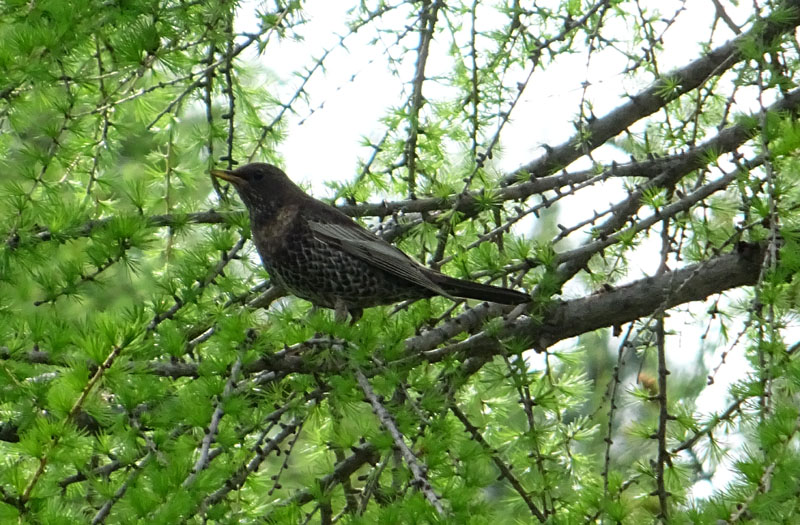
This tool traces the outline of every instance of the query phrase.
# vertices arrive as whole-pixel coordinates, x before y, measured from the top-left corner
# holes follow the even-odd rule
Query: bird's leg
[[[362,317],[363,313],[363,309],[361,308],[350,308],[349,311],[351,318],[351,323],[350,321],[351,326],[355,324]]]
[[[354,325],[363,315],[363,309],[355,307],[348,308],[345,302],[340,299],[337,299],[334,304],[334,310],[335,314],[334,318],[337,323],[344,323],[346,320],[349,313],[351,319],[350,326]]]
[[[346,321],[348,314],[348,309],[345,303],[340,299],[336,299],[334,306],[334,310],[335,314],[334,318],[337,323],[343,323]]]

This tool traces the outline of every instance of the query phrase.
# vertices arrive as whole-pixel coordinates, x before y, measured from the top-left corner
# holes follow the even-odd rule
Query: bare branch
[[[427,478],[426,468],[408,447],[402,435],[395,424],[393,419],[386,408],[377,397],[363,372],[355,370],[356,378],[366,397],[372,406],[374,412],[383,426],[390,434],[395,444],[401,453],[412,474],[414,480],[413,485],[422,492],[440,516],[446,516],[445,511],[441,504],[440,499],[431,486]]]

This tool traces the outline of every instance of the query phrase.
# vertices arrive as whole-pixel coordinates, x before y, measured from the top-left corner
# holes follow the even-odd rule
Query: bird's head
[[[246,206],[251,212],[270,212],[290,197],[296,195],[305,195],[300,188],[295,185],[281,169],[273,165],[265,163],[252,163],[240,167],[234,170],[215,169],[210,171],[213,176],[231,183],[235,188]]]

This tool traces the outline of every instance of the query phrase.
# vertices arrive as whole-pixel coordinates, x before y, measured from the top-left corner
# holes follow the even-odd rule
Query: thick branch
[[[574,136],[560,145],[548,149],[545,155],[523,166],[516,172],[505,177],[505,184],[511,184],[523,174],[529,174],[531,179],[547,175],[564,168],[585,154],[619,134],[632,124],[658,111],[671,101],[700,86],[711,78],[720,75],[735,65],[741,58],[741,47],[755,38],[768,41],[795,28],[800,22],[800,0],[787,0],[783,5],[792,9],[792,15],[766,19],[764,24],[755,24],[750,30],[685,66],[666,75],[641,92],[631,96],[628,102],[619,106],[606,115],[586,123],[580,135]]]
[[[503,328],[495,332],[495,337],[482,332],[457,343],[445,347],[426,350],[418,346],[413,358],[433,363],[456,353],[495,355],[504,350],[499,338],[514,336],[529,340],[534,348],[546,348],[559,341],[605,327],[616,326],[650,315],[660,309],[667,309],[681,304],[704,299],[710,295],[743,286],[754,285],[758,279],[764,247],[744,243],[737,247],[736,252],[719,256],[698,264],[652,277],[645,278],[614,290],[560,303],[552,307],[542,320],[527,317],[505,322]],[[406,341],[407,348],[413,348],[417,340],[426,336],[428,332]]]

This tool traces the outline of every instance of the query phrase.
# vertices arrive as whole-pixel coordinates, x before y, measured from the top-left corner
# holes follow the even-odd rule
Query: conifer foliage
[[[746,3],[625,0],[497,1],[381,0],[353,2],[339,31],[321,36],[308,30],[321,4],[296,0],[254,2],[167,0],[7,0],[0,4],[0,523],[644,523],[799,522],[800,371],[796,317],[800,195],[798,191],[800,0]],[[250,241],[249,221],[233,191],[208,173],[255,161],[282,165],[288,136],[332,106],[374,66],[390,72],[398,93],[364,135],[362,153],[317,175],[329,185],[331,202],[423,263],[455,277],[525,290],[533,301],[517,307],[440,297],[366,310],[361,321],[348,325],[273,286]],[[297,41],[308,48],[293,77],[280,78],[269,66]],[[316,89],[335,62],[349,68],[335,92]],[[548,115],[561,100],[571,126],[565,134]],[[325,155],[325,144],[307,144],[307,156]],[[507,157],[523,159],[518,168],[504,168]]]

